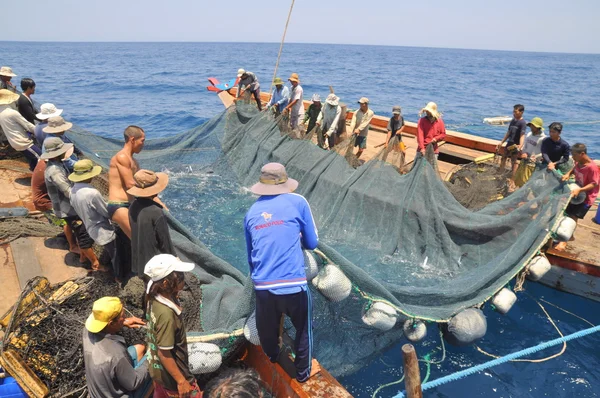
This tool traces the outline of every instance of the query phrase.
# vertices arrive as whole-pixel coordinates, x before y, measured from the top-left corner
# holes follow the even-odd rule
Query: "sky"
[[[286,42],[383,45],[551,52],[600,53],[600,0],[520,0],[453,0],[449,1],[435,0],[422,1],[384,0],[296,0],[287,33]],[[212,0],[104,0],[100,1],[78,0],[18,0],[6,7],[0,30],[0,41],[137,41],[250,42],[279,42],[282,36],[291,0]]]

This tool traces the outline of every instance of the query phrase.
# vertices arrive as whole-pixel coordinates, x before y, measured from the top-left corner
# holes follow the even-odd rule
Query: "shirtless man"
[[[131,125],[126,128],[124,132],[125,143],[123,148],[111,159],[108,177],[109,187],[108,213],[112,221],[117,223],[125,234],[131,239],[131,230],[129,220],[129,211],[130,201],[134,200],[125,191],[136,185],[133,176],[139,169],[138,161],[134,159],[133,155],[139,153],[143,148],[145,140],[145,134],[143,129],[139,127]]]

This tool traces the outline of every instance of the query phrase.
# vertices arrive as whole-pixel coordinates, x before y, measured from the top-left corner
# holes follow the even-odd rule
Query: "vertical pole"
[[[407,398],[422,398],[423,396],[421,386],[421,381],[418,361],[414,347],[410,344],[406,344],[402,346],[405,380],[405,389]]]
[[[296,0],[292,0],[285,27],[278,54],[275,68],[269,91],[270,95],[273,89],[274,81],[274,80],[277,74],[277,72],[284,43],[287,30],[291,16],[295,1]]]

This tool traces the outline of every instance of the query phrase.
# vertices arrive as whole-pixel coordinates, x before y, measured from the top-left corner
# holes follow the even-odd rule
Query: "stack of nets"
[[[495,163],[472,163],[462,165],[453,172],[451,178],[445,183],[448,189],[460,204],[473,211],[479,210],[491,203],[504,198],[509,194],[509,187],[508,182],[509,172],[500,172]]]

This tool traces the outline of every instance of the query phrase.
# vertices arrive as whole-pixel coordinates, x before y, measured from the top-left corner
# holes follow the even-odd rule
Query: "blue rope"
[[[456,381],[460,379],[474,374],[497,365],[502,364],[517,358],[535,353],[548,348],[568,341],[586,336],[594,333],[600,331],[600,325],[594,327],[582,330],[578,332],[543,343],[541,343],[533,347],[527,348],[494,360],[478,365],[472,367],[435,380],[422,385],[422,389],[423,391],[437,387],[452,381]],[[405,391],[402,391],[392,398],[405,398]]]

